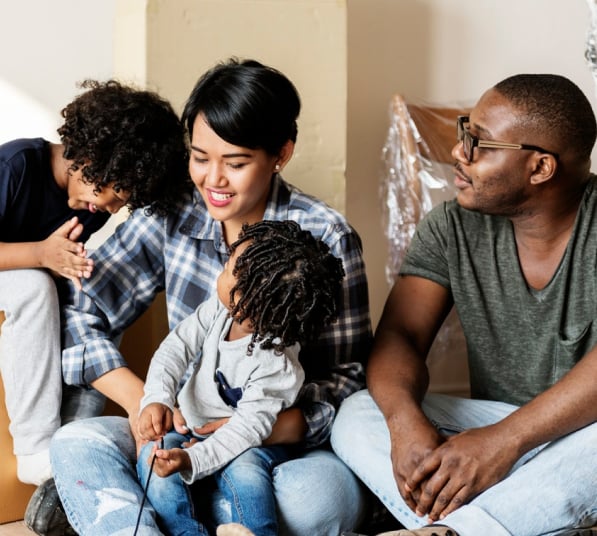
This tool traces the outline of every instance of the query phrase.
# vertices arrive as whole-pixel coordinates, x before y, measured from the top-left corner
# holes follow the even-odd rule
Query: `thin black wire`
[[[144,504],[146,500],[149,484],[153,470],[153,468],[156,458],[155,453],[150,464],[150,469],[144,489],[143,495],[134,531],[133,536],[136,536],[139,526],[142,514]],[[164,439],[162,436],[160,443],[160,449],[164,449]]]

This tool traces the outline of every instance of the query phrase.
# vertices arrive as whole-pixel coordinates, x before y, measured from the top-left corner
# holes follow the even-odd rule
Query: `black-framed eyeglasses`
[[[557,159],[560,158],[558,154],[535,145],[521,144],[503,142],[486,140],[481,140],[477,137],[472,135],[465,125],[469,123],[469,116],[458,116],[457,121],[457,141],[462,143],[464,156],[470,164],[473,159],[473,155],[475,147],[493,149],[505,149],[528,150],[537,151],[552,155]]]

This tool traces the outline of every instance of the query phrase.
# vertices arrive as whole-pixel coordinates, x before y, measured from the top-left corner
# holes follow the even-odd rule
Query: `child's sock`
[[[51,465],[50,463],[49,450],[45,450],[32,455],[25,455],[17,456],[17,476],[20,481],[27,484],[33,484],[38,486],[52,477]]]

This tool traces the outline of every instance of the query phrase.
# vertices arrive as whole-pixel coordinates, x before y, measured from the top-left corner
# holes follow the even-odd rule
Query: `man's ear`
[[[531,164],[533,167],[530,179],[532,185],[539,185],[553,178],[557,170],[558,162],[554,155],[542,153],[544,154],[537,153],[535,158],[532,159]]]

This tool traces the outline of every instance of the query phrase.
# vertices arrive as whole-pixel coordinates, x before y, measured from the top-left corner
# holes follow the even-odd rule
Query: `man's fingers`
[[[458,492],[454,493],[451,491],[444,496],[441,492],[429,515],[429,517],[432,522],[440,520],[446,517],[450,513],[457,509],[470,500],[467,486],[461,488]]]
[[[433,454],[431,454],[418,464],[411,474],[407,476],[405,482],[407,489],[412,491],[423,487],[423,483],[432,480],[435,476],[441,464],[441,459]]]
[[[449,477],[447,474],[435,473],[431,478],[423,482],[420,487],[421,491],[417,498],[417,505],[415,511],[416,514],[421,517],[428,514],[437,501],[439,496],[444,492],[445,488],[449,481]]]

